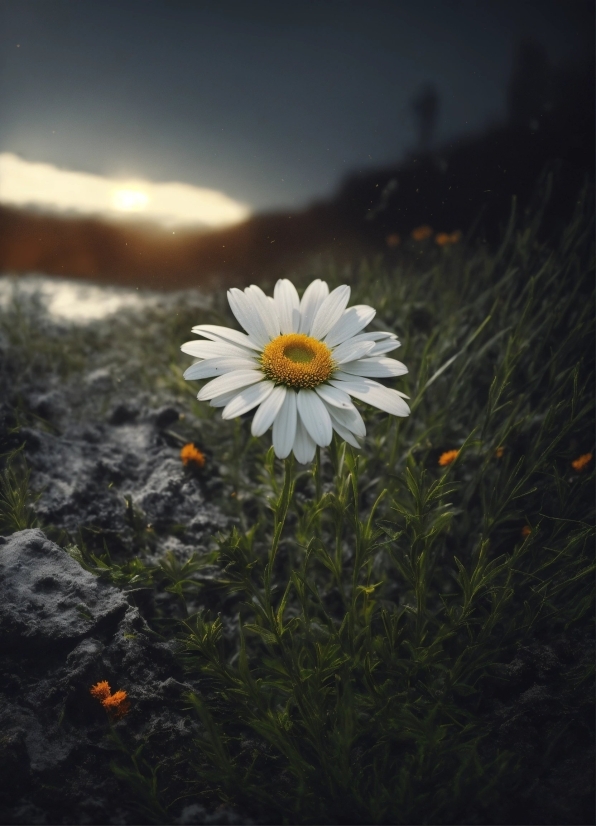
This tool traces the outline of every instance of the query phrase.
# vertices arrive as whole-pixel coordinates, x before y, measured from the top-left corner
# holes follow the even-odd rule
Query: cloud
[[[155,183],[138,179],[114,179],[92,174],[63,170],[49,164],[28,162],[11,153],[0,153],[0,203],[18,207],[114,218],[141,218],[167,227],[186,226],[213,228],[228,226],[246,219],[250,214],[249,208],[218,191],[176,182],[168,183]]]

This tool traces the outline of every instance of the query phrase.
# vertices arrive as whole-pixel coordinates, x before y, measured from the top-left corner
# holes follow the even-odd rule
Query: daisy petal
[[[315,279],[306,289],[302,297],[300,305],[300,312],[301,318],[298,332],[308,335],[309,336],[314,318],[319,308],[330,292],[327,284],[319,279]]]
[[[364,358],[342,364],[342,370],[347,373],[362,376],[378,378],[387,378],[405,375],[408,371],[407,367],[402,363],[394,359],[388,358]]]
[[[232,357],[249,358],[249,353],[247,350],[229,342],[217,341],[194,340],[185,343],[180,347],[181,351],[196,358],[200,358],[204,359],[216,357]]]
[[[373,308],[366,305],[356,305],[347,309],[331,329],[324,340],[328,347],[334,347],[350,338],[354,336],[367,325],[371,322],[377,312]]]
[[[362,377],[358,377],[353,374],[348,373],[338,369],[334,372],[333,377],[334,382],[353,382]],[[409,399],[410,397],[401,391],[397,390],[393,390],[393,392],[397,393],[401,398],[405,399]],[[371,381],[373,380],[368,378],[365,379],[362,380]],[[377,384],[377,381],[372,383]]]
[[[349,301],[351,290],[348,285],[341,285],[331,292],[322,303],[315,316],[312,325],[310,335],[314,338],[322,340],[341,317]]]
[[[239,369],[254,369],[256,363],[246,358],[218,357],[216,358],[210,358],[194,364],[185,370],[184,377],[187,380],[195,380],[215,377]]]
[[[245,293],[237,288],[231,288],[227,293],[229,305],[234,315],[240,324],[247,332],[251,338],[261,349],[268,343],[270,339],[268,335],[267,328],[262,319],[260,313]]]
[[[351,341],[355,342],[367,340],[375,342],[375,347],[370,351],[369,355],[374,356],[397,349],[401,345],[394,333],[384,332],[367,332],[353,337]]]
[[[226,406],[222,412],[222,419],[232,419],[242,415],[263,402],[273,391],[275,386],[273,382],[263,381],[258,384],[246,387],[239,392]]]
[[[253,436],[258,437],[264,434],[273,423],[281,408],[287,394],[287,390],[284,385],[274,386],[274,389],[260,405],[254,416],[251,427],[251,432]]]
[[[369,353],[375,346],[374,341],[366,340],[354,342],[351,338],[335,348],[332,352],[333,361],[337,364],[341,364],[361,358]]]
[[[224,407],[238,394],[238,390],[236,388],[235,390],[219,395],[211,399],[209,403],[211,407],[218,408]]]
[[[381,355],[385,353],[390,352],[400,347],[401,343],[396,339],[386,339],[376,343],[374,348],[368,355],[373,356]]]
[[[302,389],[298,392],[297,405],[299,416],[308,432],[317,445],[322,446],[326,446],[330,444],[332,437],[332,431],[331,420],[326,406],[322,400],[313,390],[307,389]]]
[[[316,450],[316,444],[310,436],[299,416],[296,423],[296,432],[293,447],[293,451],[297,461],[301,464],[305,464],[313,460]]]
[[[287,457],[291,451],[295,441],[297,420],[297,393],[293,390],[288,388],[284,401],[280,410],[274,421],[273,426],[272,438],[275,453],[277,457],[282,459]]]
[[[353,433],[341,424],[339,423],[332,417],[332,424],[333,428],[343,440],[347,442],[354,447],[358,449],[360,448],[360,445]]]
[[[344,428],[348,429],[356,435],[362,438],[366,435],[366,426],[359,411],[354,406],[351,410],[347,410],[336,408],[328,408],[332,421],[341,424]]]
[[[383,331],[367,331],[366,333],[362,333],[358,335],[353,337],[353,341],[366,340],[374,341],[376,342],[387,339],[397,339],[397,337],[394,333]]]
[[[398,392],[370,379],[343,374],[349,376],[349,380],[331,380],[330,383],[354,397],[386,412],[394,415],[404,417],[409,415],[410,409]]]
[[[259,314],[269,340],[270,340],[280,335],[280,323],[275,301],[265,295],[261,288],[255,285],[250,285],[244,292],[253,307]]]
[[[315,391],[323,400],[326,404],[336,407],[351,409],[353,406],[349,395],[328,384],[323,384],[316,387]]]
[[[202,401],[211,399],[235,389],[240,390],[245,387],[263,381],[265,377],[261,371],[256,370],[236,370],[213,379],[204,386],[199,392],[197,398]]]
[[[260,350],[259,346],[252,341],[246,334],[231,328],[215,325],[198,325],[192,328],[192,332],[196,334],[215,341],[227,341],[254,350]]]
[[[287,334],[297,332],[298,330],[300,319],[299,311],[300,301],[297,291],[293,284],[288,279],[281,279],[277,281],[274,290],[274,298],[280,322],[281,334]]]

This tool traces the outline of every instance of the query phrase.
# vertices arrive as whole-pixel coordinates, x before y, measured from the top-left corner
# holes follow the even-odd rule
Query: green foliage
[[[38,497],[31,492],[29,483],[30,472],[22,457],[22,447],[5,456],[4,469],[0,472],[0,534],[8,534],[29,528],[39,527],[39,522],[35,514],[34,506]]]
[[[213,454],[203,478],[221,477],[207,495],[230,518],[231,530],[184,560],[172,552],[157,560],[152,530],[131,499],[126,507],[136,555],[126,555],[113,539],[87,530],[66,548],[81,565],[140,599],[147,621],[165,637],[178,636],[181,660],[202,688],[188,697],[188,712],[202,727],[192,750],[181,744],[184,763],[192,766],[195,781],[183,788],[152,764],[160,755],[115,744],[126,757],[114,767],[138,798],[143,816],[159,822],[175,818],[180,799],[233,805],[259,822],[336,823],[454,823],[474,814],[490,823],[493,804],[517,791],[519,756],[499,748],[485,698],[505,681],[503,670],[520,645],[589,626],[593,610],[594,460],[578,473],[570,462],[594,449],[594,254],[589,196],[580,196],[575,217],[557,240],[540,238],[540,215],[512,216],[498,251],[469,246],[400,248],[401,262],[391,270],[381,258],[342,272],[325,260],[292,279],[302,288],[314,277],[352,285],[352,304],[367,303],[378,309],[371,328],[396,332],[403,344],[397,355],[411,371],[395,385],[411,396],[412,416],[400,420],[366,407],[367,435],[359,454],[337,440],[307,468],[275,460],[268,436],[255,440],[245,421],[223,422],[212,407],[196,402],[196,386],[181,377],[188,362],[177,350],[192,325],[204,321],[236,326],[221,294],[205,309],[180,303],[174,312],[150,308],[141,326],[124,317],[70,333],[62,331],[42,346],[35,317],[21,306],[2,322],[21,359],[15,366],[15,388],[40,349],[46,367],[61,376],[84,369],[85,358],[162,403],[174,403],[186,412],[171,438],[208,445]],[[18,458],[4,468],[0,498],[0,519],[4,532],[37,525],[25,467]],[[583,663],[568,672],[569,703],[585,704],[592,675]],[[172,593],[170,613],[164,617],[150,597]],[[441,453],[459,450],[452,465],[439,466]],[[14,433],[33,414],[20,410]],[[82,399],[80,417],[90,414]]]
[[[154,823],[163,823],[168,821],[166,810],[161,806],[158,779],[158,767],[151,764],[142,756],[146,746],[145,742],[133,750],[128,746],[115,727],[112,725],[107,739],[111,747],[119,756],[120,760],[113,760],[110,765],[117,778],[125,782],[133,793],[137,802],[138,811],[142,814],[145,822]]]
[[[236,620],[231,624],[205,611],[187,619],[182,637],[187,665],[206,679],[204,695],[188,698],[205,731],[197,741],[197,792],[217,797],[271,822],[455,823],[473,805],[487,812],[498,795],[515,787],[515,757],[490,745],[490,725],[482,712],[483,692],[518,646],[538,633],[546,636],[588,620],[593,606],[593,461],[582,474],[570,467],[576,455],[593,450],[593,255],[581,205],[557,252],[538,241],[536,224],[516,232],[513,222],[496,257],[481,249],[440,252],[429,269],[414,276],[386,271],[381,263],[366,265],[352,278],[353,300],[378,306],[376,325],[401,335],[412,403],[412,417],[400,421],[369,410],[365,446],[358,456],[338,440],[308,469],[296,472],[287,459],[282,477],[271,452],[248,463],[253,441],[245,434],[246,489],[239,496],[257,518],[219,539],[220,585],[236,603]],[[443,470],[436,461],[443,450],[459,449],[457,460]]]

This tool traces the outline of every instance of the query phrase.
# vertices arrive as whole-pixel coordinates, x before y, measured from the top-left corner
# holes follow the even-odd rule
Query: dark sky
[[[435,83],[441,100],[438,140],[475,130],[506,117],[506,86],[519,38],[529,34],[542,43],[555,64],[588,54],[593,38],[593,3],[587,0],[274,0],[8,0],[0,0],[0,150],[79,171],[177,181],[218,189],[258,210],[301,205],[331,193],[347,171],[398,161],[416,142],[408,103],[424,82]]]

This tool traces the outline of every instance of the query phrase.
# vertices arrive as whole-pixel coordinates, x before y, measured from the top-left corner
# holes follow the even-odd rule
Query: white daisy
[[[254,436],[260,436],[273,426],[273,447],[278,458],[285,458],[293,451],[299,463],[307,463],[314,458],[317,445],[324,447],[330,444],[334,430],[347,442],[357,448],[366,431],[361,415],[353,403],[352,398],[365,402],[395,416],[405,417],[410,413],[405,394],[386,387],[374,379],[401,376],[408,372],[404,364],[385,355],[401,346],[396,336],[388,332],[361,332],[373,319],[376,310],[363,304],[346,309],[350,296],[350,286],[342,285],[330,292],[326,282],[315,280],[306,288],[301,300],[291,281],[282,278],[275,285],[273,298],[267,296],[258,286],[252,285],[243,291],[235,288],[228,291],[228,300],[233,313],[246,333],[215,325],[198,325],[191,330],[204,338],[182,344],[181,351],[198,359],[183,375],[187,380],[210,379],[198,393],[198,400],[209,400],[213,407],[223,407],[222,418],[231,420],[257,407],[250,430]]]

